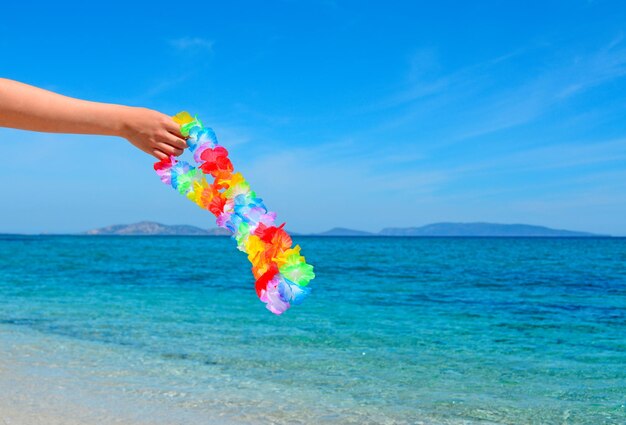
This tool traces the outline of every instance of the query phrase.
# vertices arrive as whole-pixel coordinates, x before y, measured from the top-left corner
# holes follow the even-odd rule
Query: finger
[[[170,119],[166,121],[166,128],[168,132],[180,138],[184,138],[180,130],[180,126],[174,121]]]
[[[157,145],[157,149],[169,155],[179,156],[183,153],[183,149],[181,149],[177,148],[165,143],[161,142],[160,141]]]
[[[179,149],[183,149],[183,150],[188,147],[186,141],[183,139],[176,136],[172,134],[168,134],[167,138],[164,142],[174,147]]]
[[[159,150],[155,149],[152,151],[152,155],[156,157],[156,158],[160,160],[164,159],[168,157],[169,156]]]

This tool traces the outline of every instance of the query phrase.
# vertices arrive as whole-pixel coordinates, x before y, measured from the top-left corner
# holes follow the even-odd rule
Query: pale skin
[[[40,132],[118,136],[126,139],[137,148],[159,159],[172,155],[179,156],[187,146],[178,126],[170,116],[151,109],[88,101],[69,97],[11,80],[0,78],[0,127],[6,127]]]

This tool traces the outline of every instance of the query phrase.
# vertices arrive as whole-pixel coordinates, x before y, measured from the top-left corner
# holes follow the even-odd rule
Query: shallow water
[[[245,423],[386,423],[609,424],[626,422],[626,239],[507,239],[299,238],[308,261],[317,267],[312,293],[305,303],[276,318],[256,298],[248,262],[229,238],[159,237],[104,237],[0,236],[0,306],[1,344],[23,344],[27,339],[29,348],[104,392],[121,393],[126,399],[172,407],[202,417],[221,417]]]

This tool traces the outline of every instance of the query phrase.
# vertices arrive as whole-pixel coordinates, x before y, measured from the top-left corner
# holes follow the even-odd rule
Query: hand
[[[162,159],[171,155],[178,156],[182,154],[187,145],[186,141],[180,132],[179,125],[173,121],[171,117],[156,111],[144,108],[126,107],[122,113],[120,135],[125,138],[132,144],[141,150],[158,158]]]

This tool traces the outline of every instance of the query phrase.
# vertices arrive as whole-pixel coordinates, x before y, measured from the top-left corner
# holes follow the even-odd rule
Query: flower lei
[[[263,202],[250,187],[240,172],[233,173],[233,166],[224,147],[218,145],[216,136],[212,129],[204,126],[198,119],[186,112],[182,112],[173,117],[180,126],[181,132],[187,139],[188,146],[198,167],[193,166],[187,162],[178,160],[172,156],[155,163],[154,168],[163,183],[170,185],[181,194],[215,215],[218,226],[229,230],[236,241],[238,249],[248,254],[248,258],[252,265],[252,272],[256,280],[255,285],[257,294],[271,312],[280,314],[287,310],[291,304],[299,304],[311,290],[305,286],[315,277],[312,266],[306,263],[305,259],[300,253],[300,245],[292,246],[292,240],[289,234],[283,229],[284,223],[279,226],[275,225],[276,213],[268,211]],[[211,175],[214,179],[212,185],[207,182],[205,175]]]

